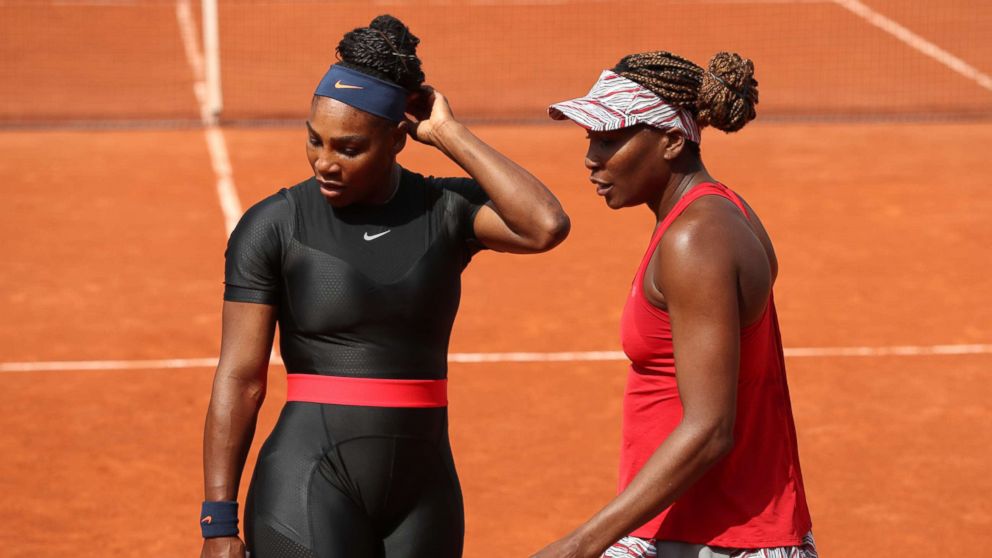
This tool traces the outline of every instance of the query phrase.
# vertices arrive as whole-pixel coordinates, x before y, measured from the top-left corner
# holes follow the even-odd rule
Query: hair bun
[[[413,51],[420,42],[418,38],[412,34],[407,26],[400,19],[388,14],[380,15],[373,19],[369,26],[370,29],[381,31],[389,35],[399,49],[408,48]]]
[[[391,15],[381,15],[372,20],[368,27],[354,29],[343,37],[336,49],[338,57],[342,64],[351,68],[397,84],[412,92],[419,89],[425,78],[416,49],[420,41],[403,22]]]
[[[701,127],[708,125],[726,132],[738,131],[756,116],[755,106],[758,102],[758,82],[753,78],[754,68],[752,60],[741,57],[738,53],[719,52],[711,59],[708,69],[704,71],[697,101],[698,122]]]

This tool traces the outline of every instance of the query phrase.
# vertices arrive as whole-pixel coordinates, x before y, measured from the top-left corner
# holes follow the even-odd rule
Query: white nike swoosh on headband
[[[369,233],[364,233],[364,240],[369,241],[370,241],[385,235],[392,231],[391,230],[387,230],[383,232],[373,235],[369,235]]]

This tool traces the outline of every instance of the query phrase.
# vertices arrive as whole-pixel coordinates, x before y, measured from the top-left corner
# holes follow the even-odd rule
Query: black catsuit
[[[488,200],[479,186],[470,179],[424,177],[403,169],[397,193],[386,205],[334,208],[325,201],[314,178],[279,192],[249,209],[231,236],[226,255],[225,300],[276,305],[282,357],[289,372],[367,378],[410,379],[445,379],[447,346],[460,295],[460,274],[480,245],[474,238],[472,223],[477,210]],[[260,451],[245,511],[245,538],[251,558],[408,557],[460,557],[464,531],[462,499],[448,441],[446,408],[397,408],[336,405],[288,401],[274,429]]]

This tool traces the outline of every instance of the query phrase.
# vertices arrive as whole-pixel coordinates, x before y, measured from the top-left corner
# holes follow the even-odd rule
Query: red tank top
[[[639,537],[739,548],[755,548],[798,545],[811,526],[800,469],[796,435],[786,378],[782,344],[772,297],[759,321],[741,330],[740,365],[734,447],[670,507],[630,534]],[[683,410],[676,383],[672,332],[668,313],[651,304],[643,295],[643,279],[647,265],[665,231],[692,202],[705,195],[717,195],[732,201],[747,216],[744,205],[734,193],[721,184],[705,183],[696,186],[680,199],[655,231],[636,274],[621,320],[621,337],[624,350],[631,362],[624,398],[619,488],[622,492],[662,442],[680,422]]]

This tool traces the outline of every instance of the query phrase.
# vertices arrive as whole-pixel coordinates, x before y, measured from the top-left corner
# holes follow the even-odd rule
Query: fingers
[[[406,130],[409,136],[415,140],[422,141],[421,136],[421,129],[425,121],[419,120],[408,119],[406,121],[407,125]]]
[[[431,117],[434,118],[453,119],[453,114],[451,110],[450,105],[446,97],[441,93],[437,91],[433,91],[433,105]]]
[[[418,120],[425,120],[429,118],[434,104],[434,88],[428,85],[422,85],[419,90],[408,95],[406,112]]]
[[[423,85],[420,90],[408,96],[405,123],[407,133],[416,141],[430,145],[435,145],[433,131],[448,121],[454,119],[449,103],[445,96],[428,85]]]

